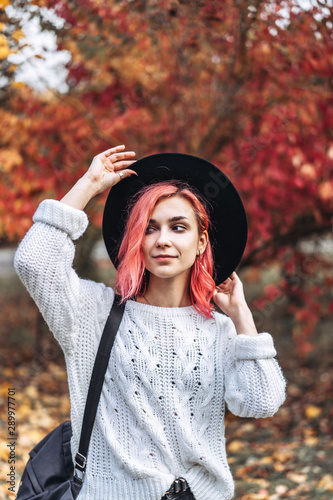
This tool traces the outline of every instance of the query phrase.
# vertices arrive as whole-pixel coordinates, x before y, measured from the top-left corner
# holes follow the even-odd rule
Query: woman
[[[134,163],[135,153],[125,151],[122,145],[95,156],[87,172],[61,200],[44,200],[34,215],[34,224],[22,242],[15,256],[16,269],[64,351],[67,369],[71,402],[72,455],[77,451],[85,402],[92,368],[101,334],[114,298],[114,291],[109,287],[79,278],[72,267],[75,240],[82,235],[89,223],[83,209],[95,195],[111,187],[104,214],[103,233],[107,249],[118,270],[115,288],[126,302],[125,311],[112,351],[89,448],[86,477],[79,498],[90,500],[111,498],[153,500],[172,498],[211,500],[232,499],[234,487],[226,456],[224,429],[225,402],[234,414],[246,417],[264,417],[273,415],[285,399],[285,381],[276,360],[272,337],[267,333],[258,334],[244,296],[241,282],[234,271],[245,246],[246,221],[237,192],[220,171],[203,160],[185,155],[162,156],[163,163],[157,154]],[[123,216],[130,199],[131,204],[126,229]],[[213,224],[210,228],[207,212],[210,206]],[[213,302],[224,314],[214,311]],[[214,267],[219,286],[214,284]],[[143,178],[143,191],[137,182]]]

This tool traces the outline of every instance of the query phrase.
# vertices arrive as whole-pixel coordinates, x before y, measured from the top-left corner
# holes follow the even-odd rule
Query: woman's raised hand
[[[246,335],[257,335],[257,331],[254,322],[252,314],[246,302],[243,290],[243,284],[235,272],[233,272],[230,277],[218,286],[217,286],[213,296],[213,299],[216,305],[226,314],[231,318],[236,328],[238,334],[242,333]]]
[[[224,282],[217,286],[214,294],[213,299],[217,306],[226,314],[230,317],[232,317],[234,309],[236,311],[241,306],[247,305],[246,303],[243,291],[243,286],[241,281],[235,272],[233,272],[230,277],[225,280]]]
[[[115,185],[123,178],[133,175],[137,175],[135,171],[127,168],[137,160],[132,160],[136,153],[132,151],[124,151],[125,147],[123,144],[109,149],[95,156],[88,170],[85,175],[95,187],[97,194],[101,193]]]
[[[83,210],[87,204],[93,197],[118,183],[124,178],[134,174],[137,175],[135,171],[128,168],[126,168],[136,161],[133,159],[136,154],[132,151],[124,151],[125,147],[123,144],[109,149],[95,156],[88,170],[76,183],[72,188],[61,200],[61,202],[79,210]]]

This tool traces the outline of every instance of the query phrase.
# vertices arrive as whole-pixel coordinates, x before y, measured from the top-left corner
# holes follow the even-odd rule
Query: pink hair
[[[144,187],[133,200],[126,226],[124,236],[118,254],[119,263],[115,287],[123,302],[145,292],[148,281],[144,274],[145,266],[142,248],[143,239],[152,213],[157,203],[164,199],[179,196],[184,198],[190,202],[197,218],[199,234],[208,229],[210,224],[209,217],[203,203],[187,184],[174,181],[161,182]],[[213,258],[211,245],[209,241],[202,256],[196,258],[191,270],[190,287],[190,295],[193,306],[208,318],[212,316],[212,308],[211,301],[215,287],[215,283],[213,279]]]

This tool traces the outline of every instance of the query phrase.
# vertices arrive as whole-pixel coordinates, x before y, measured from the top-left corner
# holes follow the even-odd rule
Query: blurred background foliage
[[[164,151],[175,151],[201,156],[213,162],[227,174],[241,194],[248,216],[250,238],[239,270],[259,329],[272,331],[280,348],[281,364],[290,378],[302,374],[302,381],[291,385],[290,398],[299,403],[306,390],[318,390],[310,382],[315,376],[322,385],[319,400],[307,400],[306,418],[332,419],[332,408],[324,405],[332,376],[333,246],[332,235],[333,189],[333,9],[331,0],[277,0],[226,0],[222,2],[202,0],[31,0],[0,0],[0,127],[0,252],[15,247],[31,225],[31,218],[39,202],[46,197],[59,199],[87,169],[94,155],[117,144],[126,144],[138,157]],[[1,342],[5,349],[4,363],[10,376],[20,363],[34,361],[39,375],[58,359],[46,328],[30,299],[4,278],[1,293]],[[27,63],[28,31],[34,21],[56,40],[56,52],[68,54],[64,85],[52,86],[43,74],[36,74],[36,86],[29,85],[19,78],[21,66]],[[82,277],[114,282],[115,272],[99,245],[104,194],[86,207],[92,225],[77,246],[76,269]],[[48,64],[55,54],[44,50],[29,57]],[[330,492],[330,480],[325,478],[325,489]],[[308,429],[305,437],[317,439]],[[38,383],[33,372],[32,388]],[[32,401],[35,389],[30,389]]]
[[[229,0],[222,3],[202,1],[168,1],[34,0],[30,2],[2,0],[0,52],[1,68],[1,102],[0,173],[2,192],[0,204],[0,233],[2,245],[18,241],[30,226],[32,214],[44,197],[61,197],[88,167],[94,154],[121,142],[136,151],[138,157],[161,151],[177,151],[201,156],[215,163],[229,176],[239,191],[247,210],[250,230],[247,248],[241,267],[250,281],[257,282],[259,268],[275,266],[276,271],[254,302],[260,320],[260,309],[268,302],[274,306],[285,297],[285,312],[292,316],[292,334],[299,353],[306,354],[312,350],[310,338],[319,320],[327,317],[333,310],[332,289],[333,137],[333,51],[332,6],[324,1],[312,3],[287,0],[280,2]],[[24,28],[37,18],[42,30],[54,33],[58,51],[68,51],[66,91],[49,88],[39,92],[14,78],[19,66],[9,62],[10,55],[26,49]],[[94,277],[94,265],[88,263],[99,234],[104,196],[89,205],[88,212],[93,224],[81,247],[77,265],[81,274]],[[64,22],[60,23],[47,14],[51,9]],[[45,53],[34,57],[47,59],[52,56]],[[11,17],[6,7],[11,4]]]

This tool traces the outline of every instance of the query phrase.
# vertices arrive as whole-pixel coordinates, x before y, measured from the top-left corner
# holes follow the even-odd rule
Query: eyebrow
[[[183,216],[176,216],[174,217],[173,217],[169,219],[168,218],[168,222],[177,222],[182,220],[186,220],[185,219],[189,221],[189,219],[187,217]],[[155,219],[150,219],[149,223],[154,224],[157,222]]]

